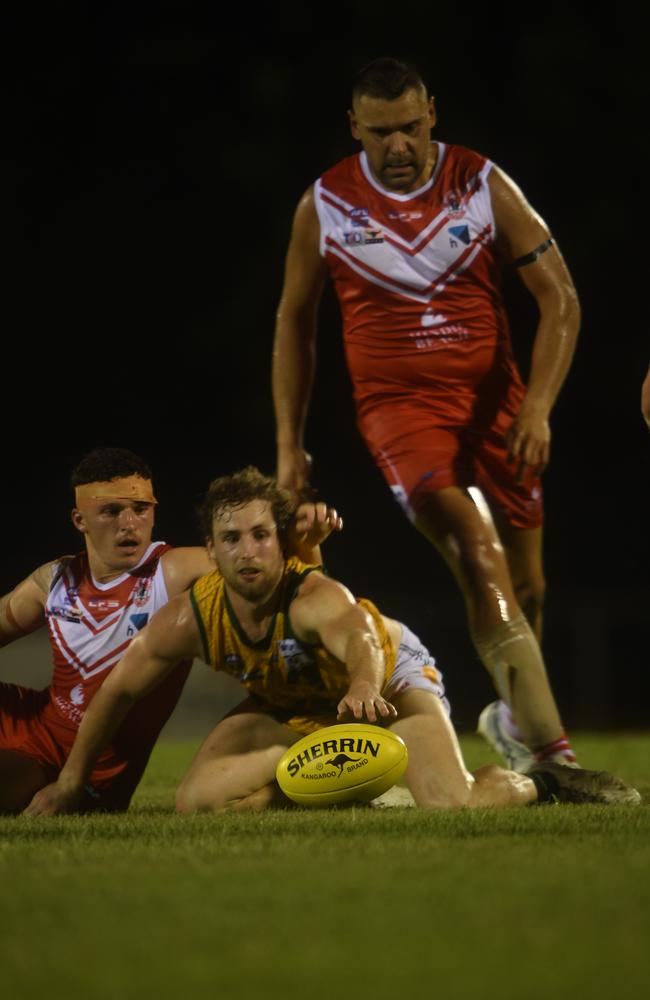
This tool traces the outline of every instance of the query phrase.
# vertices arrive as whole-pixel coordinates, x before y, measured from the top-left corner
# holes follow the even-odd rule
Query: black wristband
[[[534,262],[554,244],[555,240],[551,237],[550,237],[531,252],[518,258],[513,261],[513,266],[517,267],[521,267]]]

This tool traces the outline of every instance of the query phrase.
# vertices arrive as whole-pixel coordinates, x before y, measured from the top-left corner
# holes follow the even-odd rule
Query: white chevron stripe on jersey
[[[334,210],[339,209],[347,224],[350,220],[350,213],[354,210],[355,206],[349,204],[329,190],[323,188],[320,179],[315,182],[316,204],[318,208],[319,200],[331,205]],[[368,225],[374,228],[381,229],[384,234],[388,234],[391,241],[407,250],[413,245],[370,215],[368,217]]]
[[[322,255],[333,254],[358,274],[378,286],[419,302],[428,302],[468,267],[485,245],[494,238],[494,226],[491,207],[486,212],[486,195],[483,188],[474,212],[471,198],[464,213],[462,228],[467,232],[461,240],[447,224],[454,220],[445,212],[441,222],[437,212],[437,229],[430,230],[426,240],[419,239],[416,245],[422,247],[416,255],[410,248],[399,246],[387,238],[387,228],[374,224],[367,227],[351,226],[347,211],[335,206],[324,191],[317,204],[321,226]]]
[[[374,284],[385,289],[417,302],[428,304],[434,297],[438,295],[465,270],[469,267],[492,234],[492,227],[488,226],[473,240],[473,245],[464,249],[446,270],[435,276],[435,282],[432,287],[429,281],[417,274],[416,266],[411,268],[410,278],[411,284],[399,282],[395,275],[399,265],[393,260],[390,276],[395,280],[388,281],[388,275],[371,267],[363,260],[347,252],[329,237],[326,238],[327,252],[340,258],[353,270]],[[419,289],[413,286],[414,280],[419,280]],[[429,267],[425,265],[427,272]]]
[[[414,255],[419,253],[423,248],[451,218],[447,209],[443,209],[410,241],[396,233],[385,221],[369,215],[368,225],[376,229],[380,229],[388,241]],[[323,187],[320,177],[315,183],[314,187],[316,208],[320,217],[319,205],[321,201],[331,206],[334,210],[339,209],[343,217],[338,223],[348,223],[355,206],[341,198],[333,192]],[[460,193],[460,206],[465,213],[473,196],[482,191],[493,165],[488,161],[481,170],[472,176],[466,183],[464,188]],[[391,196],[386,191],[375,185],[387,197]]]
[[[93,662],[92,667],[85,664],[66,643],[57,622],[53,622],[50,631],[51,637],[68,664],[72,667],[85,679],[104,671],[115,665],[131,642],[130,638],[118,646],[110,649],[104,656]]]
[[[416,238],[410,241],[402,237],[391,228],[386,225],[385,221],[380,222],[372,216],[368,215],[368,226],[380,230],[387,240],[396,246],[403,248],[405,252],[414,255],[449,221],[448,211],[441,211]],[[322,202],[331,206],[334,211],[340,210],[341,222],[350,223],[350,214],[355,207],[341,199],[330,191],[323,188],[319,179],[316,184],[319,190],[318,195]]]
[[[346,256],[336,244],[328,244],[328,252],[340,258],[354,271],[374,284],[387,290],[398,294],[410,299],[424,304],[428,304],[433,296],[433,294],[418,294],[413,290],[407,290],[383,279],[378,277],[366,268],[362,267],[360,262]]]

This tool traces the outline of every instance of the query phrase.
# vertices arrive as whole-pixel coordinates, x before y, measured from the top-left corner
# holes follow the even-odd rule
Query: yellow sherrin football
[[[281,789],[289,799],[303,806],[330,806],[352,801],[370,801],[392,787],[405,771],[408,763],[408,752],[403,739],[389,731],[374,725],[357,723],[338,725],[321,729],[305,737],[288,748],[278,763],[276,777]]]

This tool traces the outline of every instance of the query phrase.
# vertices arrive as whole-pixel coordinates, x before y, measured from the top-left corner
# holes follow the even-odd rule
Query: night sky
[[[270,366],[273,326],[293,208],[303,191],[323,170],[356,149],[347,129],[348,84],[357,67],[379,55],[398,55],[417,64],[437,101],[439,138],[478,149],[512,175],[549,224],[575,277],[585,316],[574,366],[553,415],[554,451],[545,482],[547,500],[548,650],[552,676],[570,716],[589,722],[642,724],[648,713],[648,632],[648,435],[639,414],[639,389],[649,358],[641,216],[647,177],[648,36],[589,12],[588,21],[568,10],[513,21],[447,3],[403,16],[393,4],[296,6],[230,13],[236,26],[223,31],[218,13],[187,3],[105,5],[94,23],[22,25],[15,32],[14,100],[9,112],[10,202],[15,211],[8,244],[16,306],[6,330],[3,405],[6,481],[4,591],[40,563],[78,546],[68,518],[70,469],[91,446],[116,444],[141,453],[154,468],[160,506],[158,536],[178,544],[198,542],[192,506],[210,478],[250,463],[275,468]],[[338,309],[330,291],[321,313],[319,376],[307,435],[320,494],[345,513],[347,531],[326,550],[331,571],[417,630],[465,688],[468,714],[490,692],[464,635],[462,603],[439,559],[402,517],[357,435],[341,345]],[[506,281],[517,354],[525,371],[536,315],[515,277]]]

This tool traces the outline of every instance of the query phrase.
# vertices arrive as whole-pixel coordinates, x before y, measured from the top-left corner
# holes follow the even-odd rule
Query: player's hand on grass
[[[397,715],[397,711],[391,703],[385,700],[373,685],[367,682],[359,682],[352,685],[337,706],[337,719],[341,720],[351,715],[355,720],[362,720],[365,716],[369,722],[376,722],[379,717],[394,719]]]
[[[546,408],[541,405],[524,401],[517,416],[506,433],[505,438],[508,451],[508,461],[517,463],[517,481],[521,483],[527,468],[531,468],[536,475],[540,475],[549,463],[551,435]]]
[[[280,486],[286,489],[291,493],[295,500],[299,500],[308,488],[312,465],[312,457],[302,448],[279,446],[278,451],[278,461],[276,478]]]
[[[46,786],[37,792],[23,812],[27,816],[52,816],[57,814],[74,812],[78,808],[83,792],[82,788],[61,785],[58,781]]]
[[[316,503],[303,503],[298,507],[295,517],[294,531],[298,539],[304,544],[314,547],[318,546],[334,531],[342,530],[343,520],[335,509],[327,506],[323,501]]]

